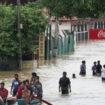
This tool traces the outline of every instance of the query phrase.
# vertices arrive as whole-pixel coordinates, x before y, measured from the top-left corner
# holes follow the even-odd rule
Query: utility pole
[[[51,37],[52,32],[51,29],[52,27],[50,22],[49,31],[49,59],[51,59],[52,54],[52,50],[51,52],[52,49],[51,46],[52,36]],[[51,23],[51,18],[50,21]]]
[[[23,67],[22,66],[22,41],[21,32],[21,28],[20,24],[21,26],[20,21],[20,0],[17,0],[17,4],[18,14],[17,12],[18,20],[18,30],[19,42],[19,68],[21,71]]]
[[[57,19],[55,19],[55,32],[54,45],[54,52],[53,57],[56,57],[57,56],[58,48],[57,50],[58,46],[58,42],[59,30],[59,25],[58,27],[59,23],[59,20]]]
[[[52,26],[51,15],[51,11],[49,10],[50,19],[49,32],[49,59],[51,59],[52,53],[51,49],[52,50],[51,46],[52,44],[51,45],[52,38],[52,34],[51,36],[52,32]]]

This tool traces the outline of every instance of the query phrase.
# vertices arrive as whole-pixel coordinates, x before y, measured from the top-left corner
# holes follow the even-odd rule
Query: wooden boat
[[[24,100],[22,99],[11,98],[7,99],[7,105],[24,105]],[[37,97],[35,97],[35,100],[32,100],[34,101],[29,104],[32,105],[41,105],[43,103],[47,105],[52,105],[52,104],[45,100],[41,99]]]

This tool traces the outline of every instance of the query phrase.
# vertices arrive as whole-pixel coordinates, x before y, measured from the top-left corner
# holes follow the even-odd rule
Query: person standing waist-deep
[[[84,61],[82,61],[82,63],[80,67],[80,75],[84,75],[85,77],[86,73],[86,62]]]
[[[103,65],[103,69],[100,71],[102,71],[101,75],[102,79],[102,81],[105,81],[105,65]]]
[[[98,63],[96,67],[96,71],[98,76],[101,76],[101,72],[102,66],[100,63],[100,61],[98,61]]]
[[[92,65],[93,76],[97,75],[96,74],[96,72],[97,66],[95,61],[93,67]]]
[[[68,74],[65,72],[63,72],[63,77],[60,78],[59,83],[59,92],[62,92],[62,94],[69,94],[69,88],[71,93],[71,83],[69,78],[65,76]]]

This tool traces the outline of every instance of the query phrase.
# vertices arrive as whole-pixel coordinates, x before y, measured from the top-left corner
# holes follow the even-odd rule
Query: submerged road
[[[47,100],[53,104],[54,105],[105,105],[105,83],[102,83],[101,78],[99,77],[93,77],[92,75],[91,66],[92,66],[94,61],[100,60],[102,65],[105,64],[105,40],[101,41],[92,41],[80,43],[77,44],[75,48],[75,52],[69,55],[64,55],[61,57],[59,57],[50,61],[51,62],[47,61],[45,65],[45,66],[38,68],[40,69],[34,70],[25,70],[18,72],[20,74],[20,78],[23,79],[29,79],[29,76],[31,79],[31,72],[36,71],[40,77],[40,81],[42,82],[43,86],[43,92],[44,90],[43,98]],[[64,71],[66,71],[68,75],[67,76],[71,79],[71,83],[72,93],[71,92],[69,96],[61,96],[61,95],[58,90],[58,85],[59,79],[62,75],[63,70]],[[10,72],[0,72],[0,81],[5,81],[6,83],[6,88],[7,86],[9,90],[11,85],[12,84],[10,84],[13,78],[13,74],[17,72],[16,71],[12,71]],[[82,60],[86,60],[87,71],[87,75],[85,77],[81,77],[79,74],[80,69],[80,65]],[[75,73],[77,78],[76,79],[72,79],[72,74]]]

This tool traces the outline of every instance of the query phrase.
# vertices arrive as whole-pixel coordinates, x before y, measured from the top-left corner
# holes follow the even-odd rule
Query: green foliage
[[[25,54],[28,53],[33,52],[33,49],[34,51],[37,47],[38,39],[38,35],[39,37],[40,33],[45,31],[45,27],[48,23],[48,21],[42,12],[42,9],[39,9],[38,6],[37,7],[35,3],[30,3],[26,5],[21,7],[21,20],[23,25],[22,36],[22,40],[23,38],[22,42],[22,46],[24,50],[23,50]]]
[[[81,18],[89,17],[91,11],[90,10],[91,4],[90,0],[73,0],[73,5],[74,15]]]
[[[0,58],[3,59],[7,57],[14,56],[15,56],[16,51],[19,51],[17,50],[18,48],[18,44],[16,40],[17,39],[16,32],[16,24],[15,26],[16,22],[16,18],[15,14],[16,15],[14,11],[13,11],[11,6],[7,7],[4,5],[0,5]]]
[[[103,17],[105,14],[104,10],[105,12],[105,0],[73,0],[74,7],[73,5],[74,13],[76,14],[73,14],[81,18],[89,17],[96,18]]]
[[[40,34],[40,33],[45,31],[45,27],[48,23],[48,19],[46,18],[42,12],[42,10],[37,7],[39,6],[35,7],[37,3],[30,3],[24,6],[21,6],[21,22],[23,25],[23,29],[21,30],[22,40],[22,51],[24,55],[28,53],[32,53],[37,47],[38,43],[38,37]],[[0,5],[0,59],[3,59],[8,58],[13,56],[17,56],[19,52],[19,38],[17,32],[17,7],[10,5],[8,6],[4,5]]]
[[[57,18],[65,16],[68,17],[72,17],[73,12],[72,14],[73,10],[72,9],[73,5],[72,0],[40,0],[40,3],[44,6],[42,7],[46,7],[49,11],[49,14],[56,17]]]
[[[93,4],[92,7],[94,11],[92,12],[94,12],[96,17],[105,17],[105,0],[93,0]]]
[[[105,15],[105,0],[40,0],[40,1],[43,6],[44,7],[48,8],[50,10],[51,14],[52,15],[58,17],[66,16],[67,17],[71,17],[76,16],[80,18],[92,17],[93,18],[104,17]]]

